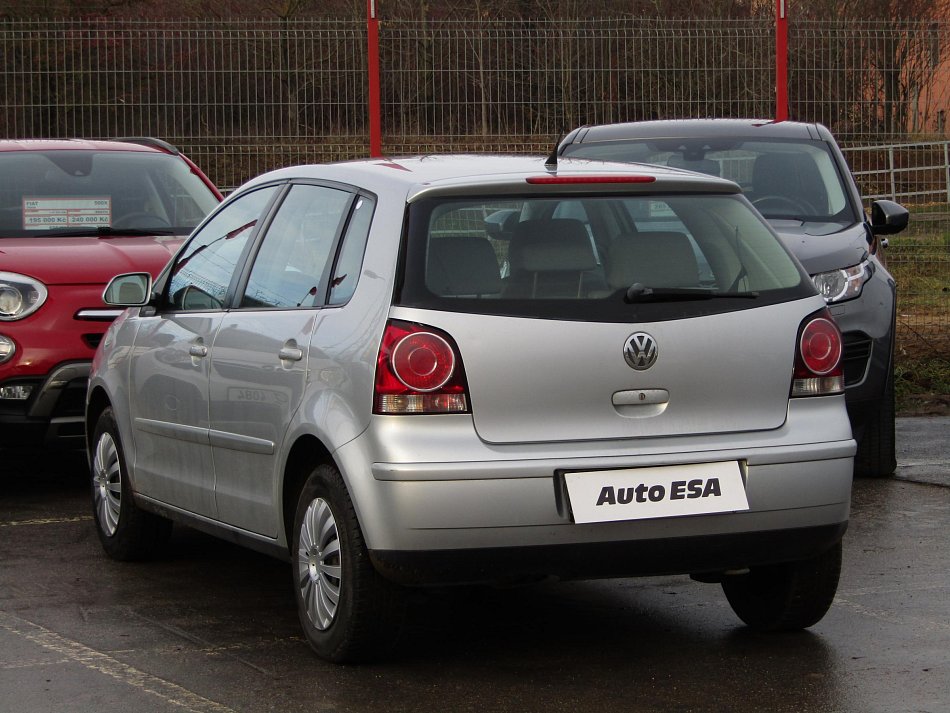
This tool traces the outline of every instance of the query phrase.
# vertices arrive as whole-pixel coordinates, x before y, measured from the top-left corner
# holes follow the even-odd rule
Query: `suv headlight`
[[[0,321],[12,321],[21,319],[31,314],[40,308],[47,298],[47,289],[42,283],[32,278],[14,273],[0,272]]]
[[[849,268],[841,269],[820,273],[812,276],[814,284],[827,303],[833,303],[856,298],[861,294],[863,286],[871,276],[871,266],[866,261]]]

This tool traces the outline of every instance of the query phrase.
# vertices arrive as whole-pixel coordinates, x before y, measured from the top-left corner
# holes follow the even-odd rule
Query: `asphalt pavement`
[[[373,666],[333,666],[313,657],[299,633],[288,565],[185,528],[177,528],[167,553],[150,563],[124,564],[110,561],[101,551],[89,512],[87,480],[81,458],[0,457],[0,713],[91,711],[99,713],[306,711],[310,713],[445,712],[749,713],[948,713],[950,700],[950,418],[917,418],[898,420],[899,468],[895,478],[855,480],[840,586],[829,615],[806,632],[764,636],[747,631],[731,612],[719,587],[676,577],[552,583],[511,589],[471,588],[424,590],[413,599],[407,630],[393,659]]]
[[[918,418],[897,418],[896,431],[898,466],[895,477],[904,480],[945,486],[950,486],[950,417],[922,417]]]

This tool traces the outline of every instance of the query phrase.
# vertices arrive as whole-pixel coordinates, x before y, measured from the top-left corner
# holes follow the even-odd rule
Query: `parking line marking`
[[[6,527],[30,526],[81,522],[93,520],[91,515],[83,515],[79,516],[58,518],[50,518],[19,521],[0,522],[0,528]]]
[[[180,686],[142,671],[80,643],[61,636],[39,625],[0,610],[0,627],[20,637],[60,655],[73,662],[156,696],[169,704],[193,713],[236,713],[231,708],[200,696]]]

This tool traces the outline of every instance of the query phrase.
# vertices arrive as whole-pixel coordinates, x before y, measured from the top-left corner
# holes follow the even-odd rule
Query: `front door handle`
[[[201,344],[195,344],[190,346],[189,351],[190,356],[198,358],[206,357],[208,353],[208,349],[205,345]]]
[[[293,347],[282,347],[278,353],[279,359],[282,361],[300,361],[303,357],[303,352],[301,349]]]

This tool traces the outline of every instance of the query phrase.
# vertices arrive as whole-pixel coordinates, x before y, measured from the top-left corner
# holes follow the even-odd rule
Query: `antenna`
[[[566,149],[583,132],[590,127],[583,125],[572,130],[566,134],[561,134],[553,149],[544,164],[549,170],[556,170],[558,165],[558,157],[562,146]]]

